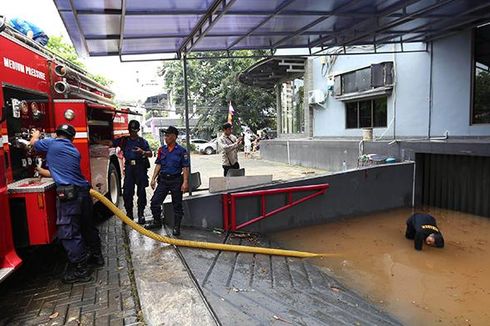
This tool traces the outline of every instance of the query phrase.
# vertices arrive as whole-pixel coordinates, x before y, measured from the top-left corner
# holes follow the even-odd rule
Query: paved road
[[[272,174],[273,177],[273,181],[286,180],[303,177],[310,175],[316,175],[328,173],[326,171],[317,169],[307,168],[300,166],[291,166],[284,163],[263,160],[258,158],[258,153],[254,154],[254,158],[249,159],[245,159],[241,151],[239,154],[239,162],[242,168],[245,168],[246,175]],[[221,164],[221,155],[219,154],[208,155],[192,154],[191,159],[192,171],[195,172],[197,171],[201,173],[202,188],[208,188],[209,178],[223,176],[223,170]]]

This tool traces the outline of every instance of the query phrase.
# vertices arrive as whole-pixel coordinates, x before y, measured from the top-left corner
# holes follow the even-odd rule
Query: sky
[[[93,74],[100,74],[114,81],[110,87],[116,94],[117,101],[143,101],[149,96],[156,95],[162,92],[163,86],[163,82],[162,78],[157,76],[157,70],[162,62],[123,63],[119,62],[119,57],[115,56],[111,57],[96,57],[80,58],[86,64],[87,70]],[[20,17],[30,21],[42,28],[48,36],[51,35],[62,36],[66,42],[72,44],[60,16],[54,4],[53,0],[0,0],[0,15],[8,17]]]

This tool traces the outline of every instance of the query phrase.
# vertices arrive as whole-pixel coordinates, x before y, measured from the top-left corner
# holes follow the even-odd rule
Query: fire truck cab
[[[56,201],[54,181],[50,178],[39,178],[36,173],[36,166],[47,166],[42,154],[35,152],[28,143],[33,129],[42,130],[44,137],[54,137],[55,127],[65,122],[73,125],[77,132],[73,143],[81,154],[81,162],[82,172],[94,189],[106,195],[113,203],[117,204],[121,192],[122,158],[114,147],[100,145],[99,141],[112,139],[128,134],[127,128],[129,109],[116,109],[112,99],[114,95],[109,89],[91,79],[86,72],[70,64],[45,48],[11,29],[3,27],[4,31],[0,31],[0,196],[0,282],[22,263],[16,252],[16,248],[47,244],[54,240],[56,233]],[[101,210],[105,215],[108,210]]]

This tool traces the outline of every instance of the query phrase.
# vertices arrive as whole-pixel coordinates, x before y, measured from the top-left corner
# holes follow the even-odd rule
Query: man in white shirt
[[[238,160],[238,150],[239,146],[243,141],[242,137],[237,138],[236,136],[232,135],[232,127],[231,123],[225,123],[223,126],[223,133],[219,140],[219,146],[222,152],[222,164],[224,171],[224,175],[226,178],[228,170],[233,169],[239,169],[240,167]]]

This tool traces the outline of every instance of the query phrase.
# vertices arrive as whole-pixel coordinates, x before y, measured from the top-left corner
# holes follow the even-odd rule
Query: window
[[[488,49],[490,48],[490,25],[486,25],[475,30],[474,39],[474,63],[473,72],[474,76],[473,85],[473,107],[471,120],[473,124],[490,123],[490,53]]]
[[[387,127],[387,97],[368,100],[344,103],[346,104],[346,128],[356,128],[379,127]]]

